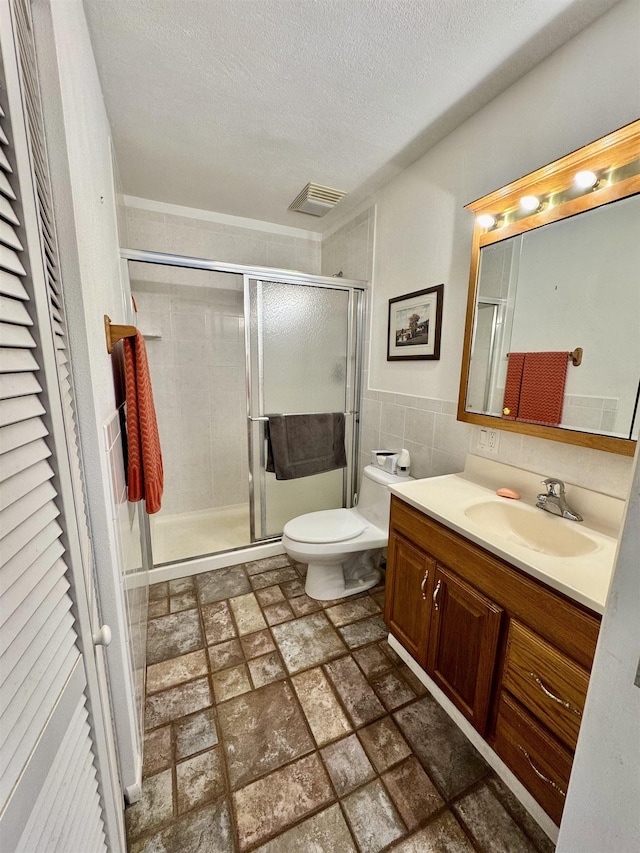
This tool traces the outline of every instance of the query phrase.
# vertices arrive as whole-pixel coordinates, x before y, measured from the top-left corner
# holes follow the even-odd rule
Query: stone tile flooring
[[[552,853],[553,845],[387,643],[382,615],[383,587],[344,600],[319,603],[304,595],[304,568],[283,555],[153,586],[150,594],[143,798],[126,810],[129,853],[425,853],[490,853]]]

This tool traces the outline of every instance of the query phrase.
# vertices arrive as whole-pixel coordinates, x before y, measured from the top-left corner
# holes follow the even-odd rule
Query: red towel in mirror
[[[503,405],[502,417],[511,420],[515,420],[518,416],[523,370],[525,357],[525,353],[511,352],[508,358],[508,364],[504,396]]]
[[[145,344],[142,334],[138,331],[132,340],[128,338],[123,339],[124,350],[126,418],[128,449],[128,500],[134,502],[145,498],[147,514],[157,513],[161,508],[163,489],[163,464],[150,376]]]
[[[518,414],[518,420],[544,425],[555,426],[561,424],[568,362],[568,351],[561,352],[540,352],[526,353],[524,362]]]

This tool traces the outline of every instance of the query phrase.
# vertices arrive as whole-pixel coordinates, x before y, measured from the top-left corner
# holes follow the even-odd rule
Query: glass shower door
[[[260,280],[247,277],[245,281],[246,312],[249,319],[247,332],[248,417],[250,464],[251,518],[252,542],[280,536],[285,523],[292,518],[307,512],[351,505],[352,494],[357,390],[356,384],[359,338],[358,327],[360,291],[344,288]],[[347,468],[292,480],[276,481],[275,474],[266,472],[266,428],[269,414],[303,414],[345,412]]]

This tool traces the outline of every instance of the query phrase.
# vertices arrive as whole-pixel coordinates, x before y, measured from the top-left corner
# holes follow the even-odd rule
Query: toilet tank
[[[357,510],[368,522],[388,533],[390,509],[390,494],[387,485],[406,483],[411,477],[402,477],[385,472],[371,465],[367,465],[364,469],[361,487],[358,498]]]

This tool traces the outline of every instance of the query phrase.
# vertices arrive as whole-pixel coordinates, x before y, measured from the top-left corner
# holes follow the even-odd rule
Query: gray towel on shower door
[[[302,415],[269,415],[268,430],[268,454],[266,470],[275,473],[277,480],[287,480],[309,476],[344,467],[347,463],[345,449],[345,419],[343,413],[325,413]]]

